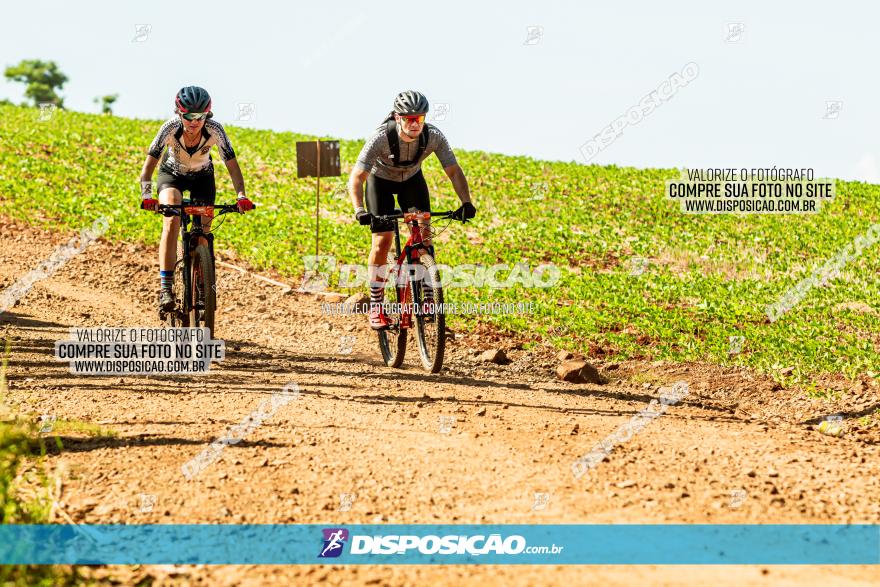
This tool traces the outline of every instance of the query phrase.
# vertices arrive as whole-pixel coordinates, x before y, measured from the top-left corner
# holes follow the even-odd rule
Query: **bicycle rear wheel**
[[[443,297],[443,292],[438,269],[433,258],[428,253],[422,253],[418,259],[425,271],[425,277],[412,283],[415,312],[416,332],[422,365],[424,369],[432,373],[438,373],[442,367],[445,349],[445,317],[442,311]],[[426,290],[430,290],[433,304],[426,308],[424,302]]]
[[[407,342],[407,330],[401,327],[401,316],[400,309],[408,296],[404,291],[404,299],[400,299],[401,292],[397,285],[397,273],[395,269],[389,277],[389,282],[394,283],[393,292],[394,311],[387,313],[387,317],[392,323],[392,328],[378,331],[378,341],[384,363],[389,367],[398,368],[403,364]]]
[[[200,244],[195,249],[192,261],[192,291],[191,310],[189,316],[189,321],[193,327],[208,327],[212,339],[214,330],[216,302],[214,265],[207,245]]]

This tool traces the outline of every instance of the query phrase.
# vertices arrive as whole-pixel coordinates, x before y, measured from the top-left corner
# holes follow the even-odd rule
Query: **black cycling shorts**
[[[175,175],[166,171],[160,170],[157,179],[157,193],[161,193],[164,189],[171,188],[175,188],[183,194],[184,191],[189,191],[190,195],[190,200],[211,204],[215,203],[216,193],[216,189],[215,180],[213,172],[196,175],[186,176],[181,176]]]
[[[380,178],[371,173],[368,177],[366,183],[366,208],[372,215],[385,215],[393,213],[395,208],[394,194],[397,194],[398,208],[405,212],[411,207],[415,207],[420,211],[430,211],[429,193],[428,186],[420,169],[414,176],[402,182]],[[371,223],[371,233],[377,233],[394,231],[394,221],[380,221],[373,219]]]

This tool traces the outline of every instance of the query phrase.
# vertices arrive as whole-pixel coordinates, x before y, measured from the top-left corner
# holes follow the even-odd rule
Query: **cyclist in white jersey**
[[[175,99],[175,117],[164,123],[149,148],[140,177],[142,192],[141,209],[156,211],[159,204],[181,204],[183,191],[189,191],[191,201],[213,205],[216,195],[213,166],[210,151],[215,144],[228,170],[236,193],[239,211],[244,212],[253,209],[253,205],[246,195],[243,177],[230,141],[221,124],[212,120],[211,99],[207,91],[197,85],[181,88]],[[174,308],[173,273],[177,251],[176,243],[180,226],[180,217],[165,217],[159,248],[160,284],[159,311],[170,311]],[[153,197],[151,177],[158,164],[159,168],[157,179],[158,200]],[[201,216],[202,225],[207,232],[210,228],[211,217]]]

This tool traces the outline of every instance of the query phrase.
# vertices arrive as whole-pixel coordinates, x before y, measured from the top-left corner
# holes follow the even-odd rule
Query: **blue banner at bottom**
[[[880,525],[353,525],[337,526],[303,525],[0,525],[0,564],[531,564],[573,565],[594,564],[632,565],[705,564],[880,564]]]

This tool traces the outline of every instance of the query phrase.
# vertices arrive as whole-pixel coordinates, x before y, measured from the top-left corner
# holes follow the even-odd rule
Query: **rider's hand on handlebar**
[[[367,211],[363,208],[358,208],[355,213],[355,217],[359,224],[366,226],[366,225],[370,225],[373,217],[372,214]]]
[[[459,208],[455,210],[451,216],[451,218],[465,222],[469,219],[475,218],[476,213],[476,209],[471,202],[466,202],[459,207]]]
[[[254,204],[246,197],[239,197],[237,200],[237,204],[239,212],[242,213],[254,209]]]
[[[146,197],[142,199],[141,205],[141,209],[151,211],[157,211],[158,209],[159,201],[151,197]]]

